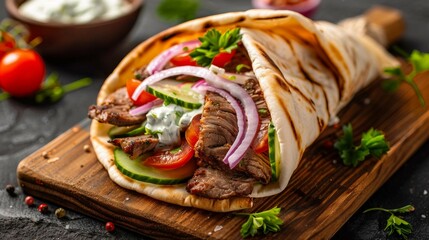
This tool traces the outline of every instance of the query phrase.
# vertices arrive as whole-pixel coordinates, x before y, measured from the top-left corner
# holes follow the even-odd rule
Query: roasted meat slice
[[[269,119],[270,115],[268,109],[268,107],[263,96],[263,93],[255,77],[256,76],[250,77],[249,75],[249,77],[243,86],[246,91],[251,97],[257,107],[260,118],[264,119],[267,118]]]
[[[129,98],[125,87],[119,89],[108,96],[102,104],[98,106],[96,105],[90,105],[88,113],[88,117],[102,123],[107,123],[112,124],[118,126],[128,126],[140,124],[146,119],[146,115],[142,115],[134,116],[128,113],[133,105]]]
[[[199,196],[210,198],[218,199],[222,199],[234,197],[239,197],[248,196],[252,192],[253,188],[253,184],[254,180],[248,177],[236,175],[231,172],[228,172],[210,168],[201,167],[196,170],[192,179],[190,179],[187,185],[187,191],[192,194]]]
[[[119,147],[126,153],[129,155],[131,159],[135,159],[143,154],[153,150],[157,145],[159,141],[158,139],[150,135],[141,135],[139,136],[128,137],[120,138],[116,138],[112,140],[109,140],[109,143],[111,143]]]
[[[215,93],[207,92],[201,120],[201,130],[199,139],[196,145],[196,153],[199,158],[198,165],[204,167],[210,166],[212,168],[227,171],[229,170],[229,166],[223,163],[223,159],[232,144],[233,143],[238,132],[237,121],[234,110],[226,99]],[[271,170],[268,160],[257,154],[251,149],[249,149],[240,162],[232,171],[252,177],[262,183],[268,183],[271,179]]]

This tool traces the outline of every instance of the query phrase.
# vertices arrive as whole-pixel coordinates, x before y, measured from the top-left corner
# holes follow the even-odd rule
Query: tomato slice
[[[257,141],[253,146],[253,150],[257,153],[262,153],[268,151],[269,147],[268,140],[268,132],[267,132],[261,137],[258,143]]]
[[[222,52],[218,53],[214,58],[213,57],[212,64],[217,66],[219,67],[223,67],[228,63],[229,63],[235,54],[236,52],[236,50],[235,49],[230,52],[231,53],[226,52]]]
[[[194,151],[190,145],[186,141],[182,141],[182,145],[175,149],[164,151],[160,151],[149,157],[144,161],[145,165],[157,168],[169,170],[170,169],[175,169],[183,166],[190,160],[191,160],[194,155]]]
[[[176,66],[197,66],[197,65],[196,61],[192,59],[192,57],[188,54],[191,52],[186,52],[176,56],[170,60],[171,63]],[[219,67],[223,67],[228,63],[229,63],[234,56],[236,52],[236,50],[235,49],[230,52],[231,53],[225,52],[221,52],[216,55],[212,60],[212,64],[217,66]]]
[[[157,98],[153,95],[145,91],[142,92],[142,93],[137,100],[134,101],[131,97],[134,92],[139,85],[140,85],[141,81],[134,79],[129,79],[126,84],[127,92],[129,97],[133,102],[134,105],[139,106],[143,105],[156,99]]]
[[[180,54],[171,59],[170,61],[173,65],[178,66],[197,66],[197,65],[196,61],[192,59],[192,57],[188,54],[191,52],[186,52],[181,54]]]
[[[190,124],[186,130],[185,134],[185,138],[188,144],[193,148],[195,148],[195,146],[198,140],[200,131],[200,125],[201,114],[197,114],[199,115],[194,116]]]

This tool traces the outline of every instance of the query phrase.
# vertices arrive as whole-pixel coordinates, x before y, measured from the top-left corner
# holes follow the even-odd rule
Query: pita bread
[[[166,49],[178,43],[195,39],[212,27],[222,31],[240,26],[243,37],[242,41],[249,54],[254,72],[264,94],[280,144],[281,160],[279,181],[265,185],[256,185],[250,197],[219,200],[197,197],[186,192],[185,185],[162,186],[137,181],[121,174],[114,164],[113,146],[107,143],[107,131],[112,126],[93,121],[91,127],[91,140],[98,158],[108,172],[112,180],[122,187],[136,191],[159,200],[179,205],[204,209],[211,211],[232,211],[252,207],[252,198],[269,196],[280,193],[285,189],[305,150],[319,135],[340,110],[351,100],[356,92],[366,86],[379,75],[384,67],[398,64],[377,42],[362,34],[352,33],[337,25],[325,22],[314,22],[297,13],[289,11],[251,10],[244,12],[229,13],[193,20],[161,32],[139,45],[126,56],[104,83],[97,98],[97,104],[101,104],[108,95],[125,84],[128,79],[133,77],[134,70],[148,64],[150,60]]]

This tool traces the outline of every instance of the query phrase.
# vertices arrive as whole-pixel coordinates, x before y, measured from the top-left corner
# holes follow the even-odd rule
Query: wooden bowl
[[[42,41],[35,49],[45,57],[52,58],[59,58],[63,59],[87,56],[97,54],[110,49],[119,44],[129,33],[135,24],[142,9],[144,4],[143,0],[127,0],[133,8],[125,14],[113,19],[103,20],[96,20],[88,23],[80,24],[72,24],[52,22],[42,22],[34,20],[22,15],[17,8],[26,0],[6,0],[5,3],[7,11],[10,17],[27,27],[30,33],[30,38],[40,37]]]

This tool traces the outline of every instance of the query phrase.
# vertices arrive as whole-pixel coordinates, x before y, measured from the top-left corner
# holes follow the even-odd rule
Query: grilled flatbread
[[[295,12],[266,10],[251,10],[244,12],[229,13],[207,17],[187,22],[162,32],[142,43],[129,53],[106,80],[99,93],[96,103],[101,104],[108,95],[124,85],[128,79],[132,78],[135,70],[148,63],[161,52],[178,43],[195,39],[203,35],[208,29],[213,28],[223,31],[240,26],[243,35],[242,42],[250,57],[253,69],[263,93],[279,139],[281,156],[279,180],[266,185],[256,185],[250,197],[217,200],[190,195],[185,189],[185,185],[162,186],[137,181],[123,175],[114,164],[113,150],[114,146],[108,143],[107,131],[112,126],[93,121],[91,127],[91,140],[98,158],[108,172],[112,180],[124,188],[131,189],[156,199],[170,203],[214,211],[232,211],[252,207],[252,198],[269,196],[280,193],[285,189],[305,150],[319,135],[340,110],[353,98],[354,94],[378,77],[384,67],[394,66],[398,64],[378,43],[363,34],[347,30],[340,26],[326,22],[315,22]]]

